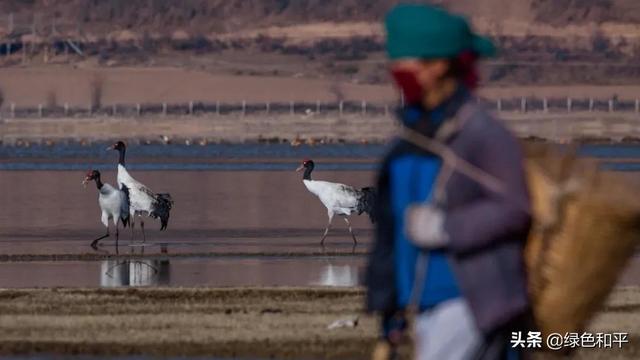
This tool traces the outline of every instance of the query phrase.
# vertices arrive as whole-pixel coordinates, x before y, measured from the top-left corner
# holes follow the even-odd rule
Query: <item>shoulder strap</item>
[[[449,140],[463,128],[471,117],[479,110],[478,106],[474,98],[470,98],[462,105],[453,118],[448,121],[445,121],[435,134],[434,139],[442,143],[445,143]]]

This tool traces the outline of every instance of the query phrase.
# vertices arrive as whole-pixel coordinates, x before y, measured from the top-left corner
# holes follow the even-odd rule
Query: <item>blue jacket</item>
[[[463,106],[469,109],[465,125],[445,139],[445,143],[459,156],[505,183],[511,198],[519,199],[516,203],[490,191],[460,173],[455,172],[446,184],[445,229],[449,235],[450,243],[445,252],[431,252],[424,291],[420,299],[420,307],[425,308],[452,297],[463,296],[468,300],[479,328],[488,333],[494,331],[528,310],[528,301],[522,251],[532,220],[523,205],[528,207],[529,201],[523,168],[523,156],[518,142],[505,127],[486,112],[470,97],[459,97],[460,101],[452,101],[442,112],[447,121],[458,115]],[[440,166],[440,161],[435,155],[399,139],[385,158],[378,176],[378,199],[374,215],[378,218],[375,244],[370,256],[366,276],[368,310],[390,313],[406,307],[411,290],[417,250],[403,237],[403,211],[409,203],[429,199],[432,184]],[[418,128],[425,136],[433,136],[442,123],[424,120]]]

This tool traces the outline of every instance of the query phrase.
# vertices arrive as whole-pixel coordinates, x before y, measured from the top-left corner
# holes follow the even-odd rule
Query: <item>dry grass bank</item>
[[[352,329],[326,330],[327,325],[337,319],[357,315],[362,311],[362,290],[258,289],[168,289],[82,290],[7,290],[0,292],[0,343],[0,354],[35,352],[106,354],[199,355],[228,357],[241,356],[271,357],[364,358],[375,336],[375,320],[370,317],[361,317],[359,327]]]
[[[110,355],[142,354],[168,356],[175,355],[199,355],[232,357],[325,358],[367,358],[376,335],[376,322],[374,318],[362,315],[363,293],[362,289],[250,288],[204,289],[120,289],[112,290],[90,289],[39,289],[0,290],[0,354],[32,353],[39,352],[70,354],[78,353]],[[640,355],[640,288],[619,288],[613,295],[604,312],[597,317],[592,326],[592,331],[629,331],[631,340],[623,350],[593,351],[580,351],[573,357],[583,359],[635,359]],[[327,325],[337,319],[360,315],[359,327],[326,331]]]

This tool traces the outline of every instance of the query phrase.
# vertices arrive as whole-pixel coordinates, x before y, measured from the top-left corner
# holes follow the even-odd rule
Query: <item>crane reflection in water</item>
[[[359,268],[354,265],[336,265],[329,263],[323,267],[319,277],[319,280],[312,283],[311,285],[333,287],[352,287],[360,284]]]
[[[130,258],[132,259],[121,259],[105,260],[101,262],[100,287],[106,287],[149,286],[167,286],[170,282],[170,263],[169,259]]]

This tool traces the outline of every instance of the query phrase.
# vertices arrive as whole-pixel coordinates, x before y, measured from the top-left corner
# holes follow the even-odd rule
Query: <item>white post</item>
[[[40,104],[38,106],[38,115],[41,119],[43,116],[43,106],[44,105]]]
[[[138,118],[141,114],[141,107],[140,103],[137,103],[136,108]]]
[[[114,118],[117,114],[117,106],[118,105],[114,104],[112,106],[112,116],[114,116]]]
[[[502,101],[500,97],[497,101],[496,105],[497,107],[497,111],[500,112],[502,111]]]
[[[69,106],[67,102],[65,102],[64,105],[64,115],[67,116],[68,116],[68,114]]]
[[[269,114],[270,112],[270,103],[268,100],[266,103],[266,114]]]
[[[193,101],[190,101],[189,104],[189,110],[188,110],[190,115],[193,115],[193,108],[194,104]]]
[[[526,99],[527,98],[523,97],[521,99],[521,112],[525,113],[527,110],[527,104]]]
[[[594,109],[594,100],[595,99],[591,98],[589,100],[589,110],[591,113]]]
[[[548,112],[548,100],[545,96],[545,98],[543,98],[543,112],[546,113]]]
[[[14,118],[15,118],[15,103],[11,103],[10,107],[11,111],[11,117]]]
[[[343,114],[343,109],[344,105],[343,101],[340,101],[339,104],[339,115],[342,116]]]
[[[162,112],[163,116],[166,116],[167,114],[167,103],[165,102],[163,102],[162,108]]]
[[[572,111],[572,100],[569,96],[567,99],[567,111],[570,112]]]
[[[640,99],[636,99],[635,102],[635,112],[638,113],[640,112]]]
[[[244,117],[246,114],[246,100],[243,100],[242,103],[242,116]]]
[[[613,112],[614,110],[614,103],[613,99],[609,99],[608,103],[609,107],[609,112]]]
[[[366,111],[367,107],[366,101],[363,100],[362,103],[362,115],[366,115]]]

